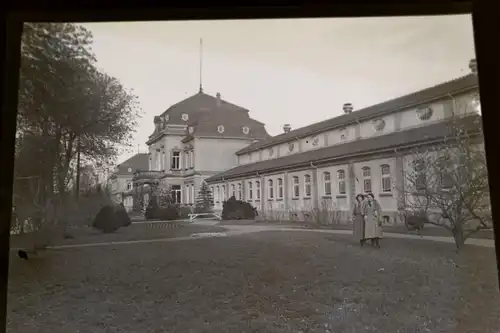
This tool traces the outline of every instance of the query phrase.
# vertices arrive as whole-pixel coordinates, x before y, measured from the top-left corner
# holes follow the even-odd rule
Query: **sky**
[[[204,92],[213,95],[220,91],[222,99],[249,109],[251,117],[266,124],[267,131],[272,135],[281,134],[285,122],[296,128],[343,114],[342,105],[348,102],[358,109],[456,78],[469,73],[468,63],[475,55],[471,15],[408,17],[248,20],[88,23],[83,25],[95,35],[93,49],[100,69],[120,80],[124,86],[138,96],[142,112],[132,151],[121,154],[119,163],[138,152],[147,152],[146,139],[154,131],[153,117],[160,114],[172,105],[198,92],[200,81],[200,57],[202,60],[202,81]],[[200,37],[204,42],[200,53]]]

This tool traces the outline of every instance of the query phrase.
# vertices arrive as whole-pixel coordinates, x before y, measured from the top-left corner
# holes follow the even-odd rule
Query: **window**
[[[174,170],[179,170],[180,168],[180,152],[178,151],[174,151],[173,153],[172,151],[172,156],[171,169]]]
[[[231,196],[233,197],[236,197],[236,191],[235,186],[233,183],[231,186],[231,194],[232,192]]]
[[[160,163],[160,170],[165,170],[165,153],[164,151],[159,155],[161,156]]]
[[[179,185],[172,185],[172,190],[171,192],[174,203],[178,204],[182,203],[181,196],[181,186]]]
[[[132,188],[133,183],[132,182],[128,182],[127,185],[127,190],[131,190]]]
[[[451,172],[450,171],[450,166],[451,166],[446,157],[441,157],[438,162],[439,174],[439,183],[440,187],[444,189],[448,189],[452,187],[454,183],[454,180]]]
[[[220,201],[220,188],[218,185],[216,188],[215,200],[218,202]]]
[[[249,190],[248,194],[249,200],[253,200],[253,190],[252,186],[253,186],[252,182],[249,182],[248,185]]]
[[[268,181],[268,197],[269,199],[273,199],[274,197],[274,190],[273,185],[274,187],[273,181],[274,180],[270,179]]]
[[[214,186],[210,187],[211,196],[212,200],[212,206],[214,203],[214,198],[215,200],[214,195],[214,187],[212,187]]]
[[[222,187],[222,201],[225,201],[226,199],[226,187],[224,184]]]
[[[294,176],[293,179],[293,197],[298,198],[300,194],[299,178],[296,176]]]
[[[190,203],[190,186],[189,184],[185,186],[185,192],[184,190],[185,196],[186,203]]]
[[[338,189],[338,193],[342,195],[346,194],[346,180],[345,171],[343,170],[338,170],[337,173]]]
[[[260,181],[256,181],[255,184],[256,182],[256,200],[260,200],[261,189],[260,186]]]
[[[278,188],[278,192],[277,195],[279,199],[282,199],[283,197],[283,180],[282,178],[278,178],[277,183]]]
[[[363,180],[363,189],[365,193],[370,193],[372,192],[371,173],[371,169],[368,167],[364,167],[362,168]]]
[[[311,195],[311,176],[309,175],[305,175],[304,178],[304,183],[305,197],[310,197]]]
[[[388,165],[382,165],[381,168],[382,189],[382,192],[391,192],[392,190],[392,181],[391,177],[390,166]]]
[[[238,183],[238,200],[242,200],[242,187],[241,183]]]
[[[195,197],[195,188],[193,183],[191,186],[192,202],[193,203],[195,203],[196,198]]]
[[[414,170],[416,174],[415,184],[416,190],[425,190],[427,186],[427,180],[425,172],[426,171],[425,162],[422,160],[417,160],[413,162],[414,166]]]
[[[157,171],[160,171],[161,169],[160,161],[161,163],[160,157],[160,153],[158,148],[158,151],[155,152],[155,166]]]
[[[326,196],[330,196],[332,191],[331,190],[331,176],[330,172],[325,172],[323,173],[324,191],[324,195]]]

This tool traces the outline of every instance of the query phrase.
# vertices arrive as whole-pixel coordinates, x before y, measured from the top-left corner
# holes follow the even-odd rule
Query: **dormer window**
[[[224,134],[224,126],[222,125],[218,125],[217,128],[218,133],[222,134],[223,132]]]
[[[242,130],[245,135],[249,134],[250,129],[248,128],[250,127],[244,126],[242,129]]]
[[[188,121],[189,117],[188,114],[185,113],[181,115],[181,119],[184,121]]]
[[[191,134],[195,133],[194,132],[194,128],[195,127],[191,126],[188,128],[188,133]]]
[[[432,108],[428,107],[421,107],[416,110],[416,113],[419,120],[423,121],[428,120],[432,117],[433,113],[433,112]]]

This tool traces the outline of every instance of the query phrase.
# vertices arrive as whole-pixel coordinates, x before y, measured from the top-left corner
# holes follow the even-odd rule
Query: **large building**
[[[386,223],[400,223],[401,196],[398,190],[403,182],[403,170],[407,162],[409,149],[419,145],[430,145],[444,138],[448,129],[447,120],[453,115],[477,113],[479,104],[477,75],[471,61],[471,74],[382,103],[358,110],[350,103],[338,103],[343,115],[294,130],[284,124],[282,135],[268,136],[264,124],[251,118],[247,109],[222,100],[219,93],[214,97],[200,92],[172,106],[154,119],[155,130],[149,139],[148,169],[135,172],[133,182],[136,189],[146,188],[152,184],[171,190],[175,202],[183,204],[193,204],[203,180],[209,185],[213,193],[215,210],[221,210],[223,202],[232,196],[250,203],[257,208],[261,217],[275,220],[310,219],[314,211],[329,211],[329,220],[348,221],[356,193],[373,193],[381,204]]]
[[[117,203],[123,203],[127,210],[130,211],[133,205],[133,199],[132,195],[133,191],[133,178],[135,173],[139,170],[148,170],[148,154],[142,153],[138,153],[117,166],[112,174],[108,179],[108,186],[112,200]]]
[[[343,115],[293,130],[287,125],[283,126],[284,133],[254,143],[236,152],[237,166],[206,179],[214,193],[215,209],[222,210],[222,202],[232,196],[247,201],[257,208],[262,218],[277,220],[310,219],[314,212],[323,211],[330,212],[328,219],[343,222],[349,221],[356,193],[373,193],[381,205],[385,222],[389,224],[401,223],[402,216],[398,210],[405,206],[402,202],[404,196],[397,192],[404,182],[403,168],[408,165],[409,149],[421,145],[431,145],[444,137],[449,129],[447,121],[453,114],[457,115],[478,112],[478,81],[474,73],[417,92],[359,110],[354,110],[351,103],[343,104]]]
[[[201,88],[198,93],[178,103],[171,106],[159,116],[154,117],[155,130],[150,136],[147,143],[149,147],[148,162],[148,169],[135,172],[133,182],[136,190],[145,193],[144,202],[148,201],[147,187],[156,184],[161,187],[170,189],[175,202],[182,204],[193,204],[203,180],[207,178],[234,167],[238,162],[238,158],[235,153],[253,143],[270,138],[265,128],[264,124],[251,118],[247,109],[228,102],[222,99],[218,92],[215,97],[205,94]]]

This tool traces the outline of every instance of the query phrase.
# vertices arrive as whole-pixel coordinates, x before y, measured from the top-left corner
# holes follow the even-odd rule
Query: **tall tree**
[[[200,213],[208,213],[212,212],[213,206],[214,206],[213,193],[205,182],[203,182],[197,197],[196,199],[195,208],[195,212]]]
[[[21,48],[21,58],[18,117],[18,152],[16,160],[16,172],[25,176],[37,177],[40,190],[32,195],[34,202],[43,203],[56,192],[62,197],[66,192],[78,143],[85,158],[99,164],[110,162],[116,157],[117,152],[116,145],[127,143],[131,138],[138,110],[136,97],[125,90],[117,80],[95,69],[95,58],[91,51],[92,35],[89,31],[78,25],[67,23],[27,23],[24,27]],[[39,142],[25,146],[26,139]],[[31,155],[34,159],[29,163]]]

